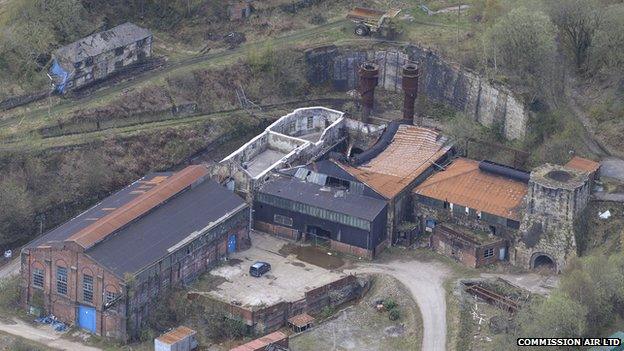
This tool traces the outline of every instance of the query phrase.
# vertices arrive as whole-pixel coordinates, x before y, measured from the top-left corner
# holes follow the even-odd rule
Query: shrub
[[[325,306],[322,310],[320,314],[321,319],[325,319],[330,317],[330,316],[334,314],[335,310],[331,307],[329,306]]]
[[[19,276],[14,276],[4,279],[0,279],[0,310],[13,310],[18,308],[20,297],[19,280]]]
[[[392,321],[398,320],[400,317],[400,313],[399,309],[395,307],[389,311],[389,319]]]
[[[398,306],[396,302],[392,299],[385,299],[383,303],[385,309],[389,311],[394,309]]]

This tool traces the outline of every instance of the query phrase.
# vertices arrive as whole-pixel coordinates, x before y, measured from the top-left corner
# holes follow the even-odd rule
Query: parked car
[[[260,277],[264,274],[271,270],[271,266],[269,263],[263,262],[257,262],[250,266],[249,274],[254,277]]]

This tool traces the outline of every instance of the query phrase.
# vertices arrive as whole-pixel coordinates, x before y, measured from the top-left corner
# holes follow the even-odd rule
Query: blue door
[[[230,235],[228,239],[228,252],[231,253],[235,252],[236,250],[236,235]]]
[[[95,308],[91,307],[83,306],[79,306],[78,313],[78,323],[79,327],[95,334],[96,330],[96,313]]]

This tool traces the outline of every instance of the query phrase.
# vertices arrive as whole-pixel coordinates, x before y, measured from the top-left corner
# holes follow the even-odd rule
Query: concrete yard
[[[288,242],[268,235],[251,232],[252,245],[250,249],[232,254],[231,259],[236,263],[211,270],[210,275],[221,277],[226,280],[207,294],[222,301],[248,307],[261,306],[269,306],[282,301],[294,301],[304,298],[306,291],[325,285],[346,276],[344,273],[329,270],[300,261],[293,255],[283,256],[278,250]],[[251,277],[249,273],[249,267],[256,261],[268,262],[272,267],[271,271],[259,278]]]
[[[269,168],[273,164],[278,161],[286,155],[285,153],[275,150],[271,149],[267,149],[262,152],[256,156],[248,163],[247,170],[254,177],[258,175],[265,170]]]

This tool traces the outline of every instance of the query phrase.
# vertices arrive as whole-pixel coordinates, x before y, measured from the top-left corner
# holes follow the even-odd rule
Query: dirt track
[[[370,263],[360,265],[356,268],[346,272],[363,273],[383,273],[393,276],[408,288],[420,309],[423,322],[423,332],[422,351],[446,351],[446,333],[447,329],[446,316],[446,292],[443,285],[445,280],[450,276],[450,270],[443,263],[434,261],[426,262],[412,260],[410,261],[394,261],[382,264]]]
[[[76,351],[101,351],[101,349],[84,345],[80,343],[70,341],[62,338],[62,334],[54,332],[49,326],[34,327],[19,320],[15,320],[11,323],[4,320],[0,320],[0,330],[10,334],[19,336],[45,345],[49,347],[61,350]]]

